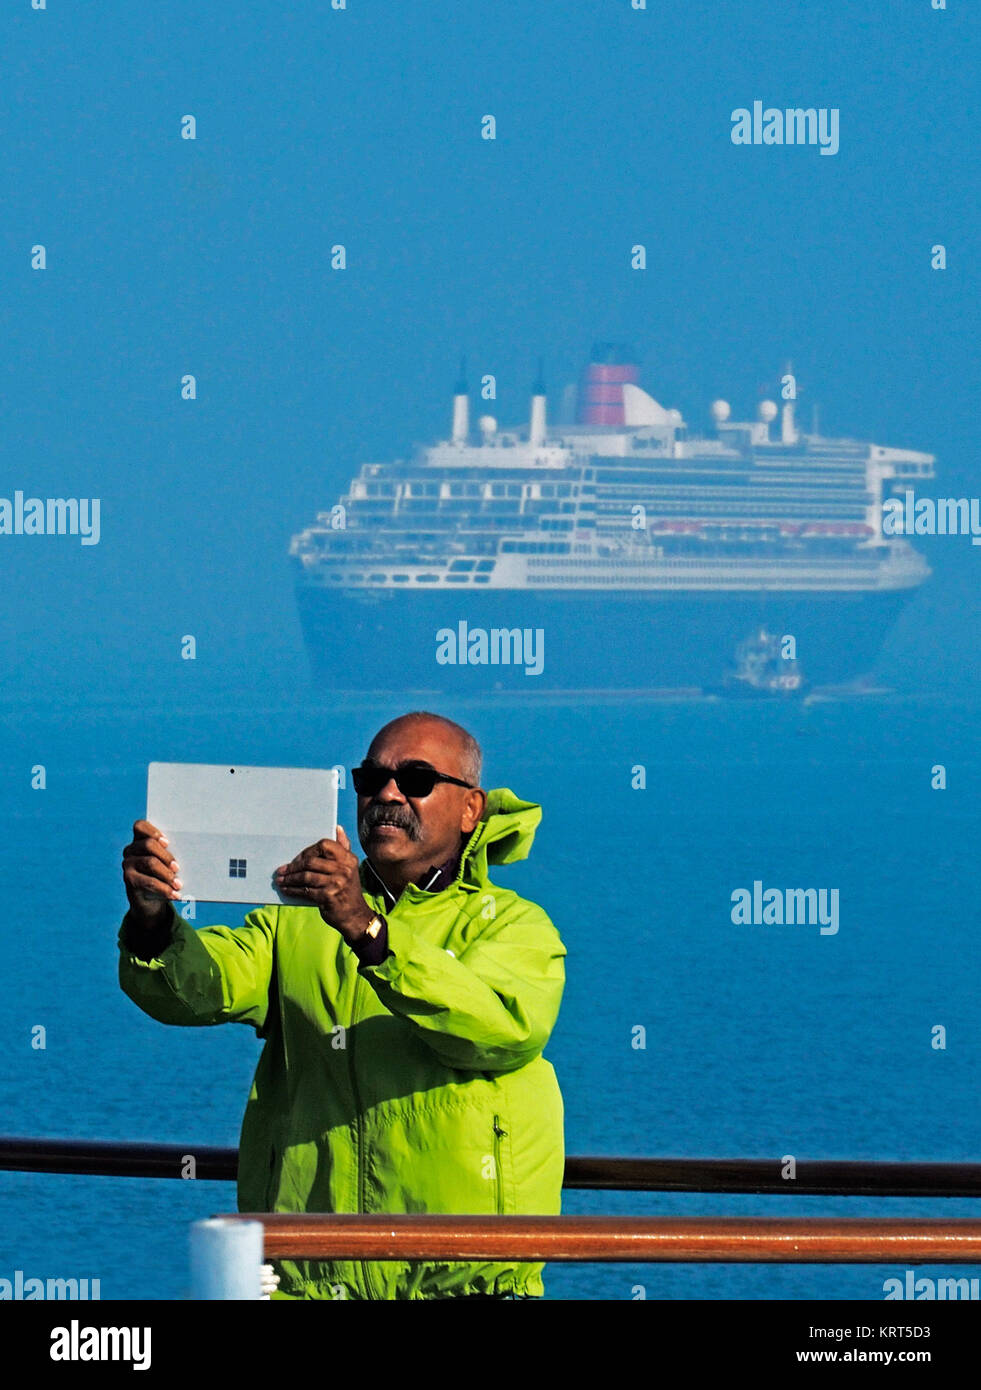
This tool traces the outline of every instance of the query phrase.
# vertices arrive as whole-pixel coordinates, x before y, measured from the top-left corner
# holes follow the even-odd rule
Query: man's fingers
[[[326,860],[320,859],[313,859],[304,864],[294,863],[277,872],[281,880],[294,884],[302,884],[308,886],[318,885],[323,886],[340,884],[346,881],[346,875],[338,870],[338,866]]]
[[[141,838],[151,838],[160,839],[164,844],[168,843],[166,838],[159,829],[147,820],[136,820],[133,825],[134,840]]]
[[[172,900],[180,897],[180,893],[177,887],[172,885],[168,882],[152,876],[133,872],[127,879],[128,885],[137,896],[147,896]]]
[[[143,859],[152,856],[167,868],[177,868],[177,861],[161,840],[149,838],[137,840],[124,848],[123,855],[124,861],[136,858]]]
[[[139,856],[134,855],[124,860],[124,880],[137,887],[146,884],[155,885],[158,891],[162,889],[166,891],[183,886],[178,876],[176,864],[171,866],[152,856]]]
[[[307,847],[292,859],[289,864],[280,866],[280,869],[292,869],[300,867],[305,867],[315,862],[326,862],[333,866],[341,867],[350,852],[334,840],[323,839]]]
[[[346,850],[350,851],[350,842],[344,829],[339,823],[337,826],[337,842]]]
[[[152,854],[166,864],[175,865],[176,861],[168,848],[168,840],[152,822],[142,819],[134,822],[133,826],[134,840],[123,852],[124,858]]]
[[[324,857],[343,855],[350,852],[350,846],[346,836],[339,827],[339,838],[335,839],[323,838],[307,849],[304,853]],[[343,842],[340,838],[343,834]]]

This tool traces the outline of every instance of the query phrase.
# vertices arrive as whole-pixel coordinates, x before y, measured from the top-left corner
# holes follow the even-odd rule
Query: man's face
[[[459,848],[461,832],[468,833],[478,824],[484,801],[483,793],[448,783],[436,782],[429,796],[407,798],[392,779],[373,796],[358,795],[358,833],[363,850],[375,864],[401,865],[422,871],[449,858]],[[371,744],[364,762],[397,770],[408,763],[421,764],[462,780],[468,780],[463,763],[463,751],[452,731],[437,722],[411,721],[384,729]]]

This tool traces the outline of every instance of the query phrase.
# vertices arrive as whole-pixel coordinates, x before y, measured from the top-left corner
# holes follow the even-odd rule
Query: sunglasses
[[[444,782],[473,789],[473,785],[460,779],[440,773],[429,767],[409,764],[395,769],[369,764],[353,768],[351,774],[355,791],[360,795],[374,796],[393,779],[402,795],[411,798],[425,798],[431,794],[437,782]]]

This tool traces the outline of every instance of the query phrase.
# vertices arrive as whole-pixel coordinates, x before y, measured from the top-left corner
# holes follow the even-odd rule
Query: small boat
[[[734,669],[726,672],[721,687],[717,687],[715,693],[738,697],[791,696],[803,694],[807,686],[800,662],[795,656],[785,655],[786,639],[768,631],[765,627],[760,627],[754,634],[743,641],[736,648]]]

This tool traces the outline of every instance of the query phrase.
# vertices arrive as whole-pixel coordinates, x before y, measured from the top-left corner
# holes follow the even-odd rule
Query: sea
[[[434,708],[471,728],[485,750],[485,783],[542,804],[543,820],[527,861],[495,869],[495,880],[542,905],[568,946],[566,993],[548,1049],[564,1095],[568,1154],[767,1159],[777,1172],[787,1159],[979,1161],[981,1048],[979,889],[981,706],[975,698],[881,694],[801,701],[493,694],[474,698],[366,696],[251,704],[244,689],[233,700],[129,704],[0,700],[0,773],[6,790],[1,849],[8,906],[0,941],[0,1130],[7,1135],[234,1146],[260,1045],[248,1027],[168,1028],[146,1017],[117,986],[117,933],[125,908],[120,855],[144,809],[149,760],[352,767],[382,723],[410,708]],[[98,1278],[103,1299],[183,1299],[189,1296],[188,1230],[192,1221],[236,1208],[232,1183],[0,1172],[0,1278]],[[548,1299],[881,1299],[898,1265],[550,1264],[544,1272]],[[974,1201],[798,1197],[788,1190],[774,1196],[566,1192],[567,1213],[768,1216],[976,1216]],[[734,920],[733,897],[755,886],[835,891],[838,928]],[[198,924],[239,922],[246,909],[198,904]],[[970,1277],[977,1268],[919,1266],[917,1276]],[[355,825],[353,791],[342,792],[341,823]]]

